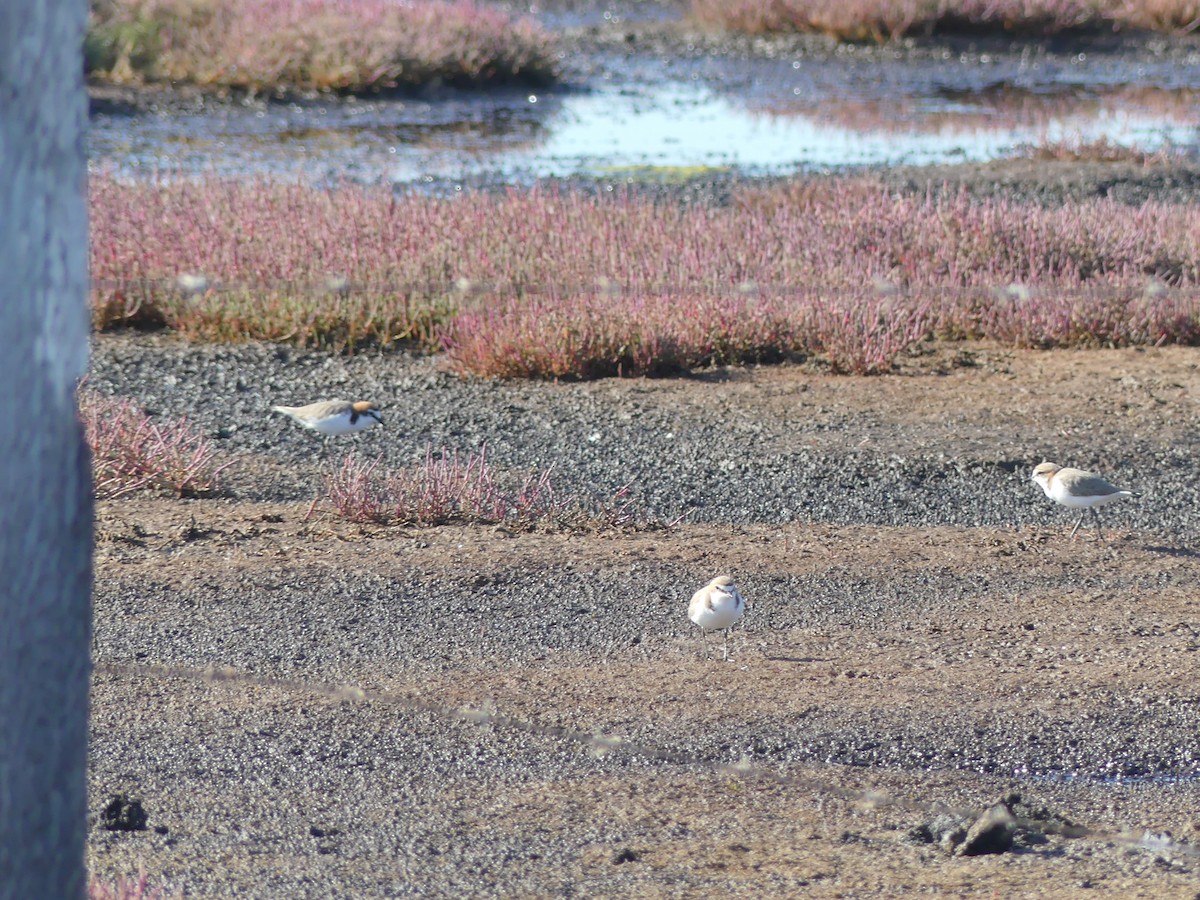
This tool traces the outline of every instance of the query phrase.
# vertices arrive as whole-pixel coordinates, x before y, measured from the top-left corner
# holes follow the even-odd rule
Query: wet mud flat
[[[145,832],[90,831],[90,862],[98,873],[127,874],[142,864],[200,896],[750,896],[894,894],[1193,897],[1197,891],[1198,656],[1196,468],[1200,351],[977,352],[974,364],[877,379],[833,378],[796,365],[659,381],[498,385],[444,379],[431,361],[366,355],[348,360],[255,347],[206,348],[141,337],[100,337],[94,347],[92,385],[187,417],[239,458],[225,497],[206,500],[134,499],[99,506],[91,786],[93,808],[117,792],[140,799],[149,816]],[[642,459],[634,495],[658,512],[688,511],[671,529],[514,531],[497,525],[386,530],[305,514],[321,473],[311,439],[263,415],[267,392],[338,392],[365,385],[384,405],[388,426],[357,438],[359,449],[403,466],[428,444],[473,447],[485,434],[499,466],[555,459],[569,485],[608,486]],[[1065,540],[1073,516],[1050,506],[1024,470],[1046,456],[1095,467],[1142,495],[1107,511],[1104,536]],[[728,662],[705,658],[684,613],[689,593],[718,571],[732,572],[753,604]],[[952,853],[944,810],[981,811],[1004,796],[1024,821],[1007,853],[970,857]],[[240,677],[210,682],[196,673],[214,665]],[[1090,827],[1093,837],[1062,837],[1063,822]]]
[[[563,81],[557,86],[477,92],[434,88],[401,96],[344,97],[285,93],[272,97],[217,96],[198,90],[93,85],[90,154],[93,162],[133,175],[156,171],[241,176],[249,172],[334,184],[347,179],[452,191],[470,185],[529,184],[545,177],[599,177],[622,183],[646,173],[728,172],[757,177],[871,166],[977,163],[1014,156],[1024,144],[1104,141],[1154,150],[1164,146],[1195,155],[1200,64],[1200,40],[1129,33],[1028,41],[973,35],[874,45],[842,45],[812,35],[764,39],[698,32],[670,6],[636,4],[629,8],[556,7],[538,10],[561,41]]]

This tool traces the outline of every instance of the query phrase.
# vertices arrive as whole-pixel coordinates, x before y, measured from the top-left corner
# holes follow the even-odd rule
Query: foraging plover
[[[1097,507],[1131,495],[1131,491],[1119,489],[1097,474],[1087,471],[1071,468],[1064,468],[1050,462],[1043,462],[1034,468],[1031,477],[1043,490],[1046,495],[1057,503],[1070,508],[1082,510],[1080,517],[1069,536],[1074,537],[1089,509],[1095,518],[1097,533],[1102,536]]]
[[[340,400],[318,401],[301,407],[273,406],[271,410],[288,416],[301,425],[326,436],[348,434],[364,430],[375,424],[383,424],[378,406],[366,401],[351,402]]]
[[[689,619],[700,627],[706,656],[709,652],[707,640],[707,632],[719,629],[724,631],[723,652],[723,659],[728,659],[728,630],[742,618],[746,604],[731,576],[723,575],[715,578],[708,584],[696,592],[691,599],[688,612]]]

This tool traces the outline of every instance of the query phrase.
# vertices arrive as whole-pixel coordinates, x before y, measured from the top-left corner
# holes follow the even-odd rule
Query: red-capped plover
[[[273,406],[272,410],[288,416],[301,425],[326,436],[356,433],[383,422],[378,406],[366,401],[350,402],[342,400],[331,400],[317,402],[298,407],[280,406]]]
[[[707,632],[717,630],[724,630],[723,659],[728,659],[728,630],[742,618],[746,604],[731,576],[723,575],[715,578],[708,584],[696,592],[691,599],[688,612],[689,619],[700,627],[706,655],[708,656]]]
[[[1046,495],[1057,503],[1070,508],[1083,510],[1070,535],[1073,539],[1089,509],[1095,518],[1098,535],[1102,535],[1097,507],[1110,503],[1123,497],[1133,496],[1131,491],[1119,489],[1097,474],[1073,468],[1064,468],[1050,462],[1043,462],[1035,467],[1031,477],[1043,490]]]

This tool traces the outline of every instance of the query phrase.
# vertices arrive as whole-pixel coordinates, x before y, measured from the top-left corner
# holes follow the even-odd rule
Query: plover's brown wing
[[[1096,474],[1080,470],[1060,470],[1055,476],[1055,480],[1060,481],[1069,491],[1073,495],[1079,497],[1093,497],[1108,496],[1113,494],[1122,493],[1122,489],[1116,487],[1103,478]]]

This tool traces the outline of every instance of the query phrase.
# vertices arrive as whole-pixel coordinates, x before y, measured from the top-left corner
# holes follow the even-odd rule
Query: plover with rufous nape
[[[1072,468],[1065,468],[1049,462],[1043,462],[1034,468],[1031,477],[1043,490],[1047,497],[1065,507],[1083,510],[1070,535],[1074,537],[1089,509],[1095,518],[1097,534],[1102,537],[1097,507],[1110,503],[1121,498],[1133,495],[1131,491],[1119,489],[1097,474],[1088,471]]]
[[[342,400],[317,401],[301,407],[273,406],[272,411],[284,414],[303,426],[325,436],[349,434],[362,431],[376,424],[384,424],[379,409],[374,403],[366,401],[351,402]]]
[[[728,660],[728,639],[729,631],[743,616],[746,606],[746,602],[731,577],[727,575],[722,575],[715,578],[693,595],[689,604],[688,618],[700,628],[706,657],[709,655],[707,636],[709,631],[724,630],[723,659]]]

